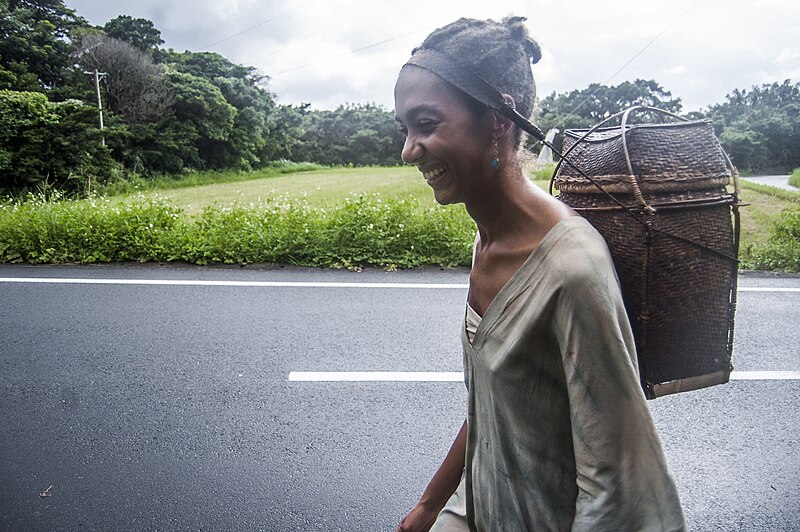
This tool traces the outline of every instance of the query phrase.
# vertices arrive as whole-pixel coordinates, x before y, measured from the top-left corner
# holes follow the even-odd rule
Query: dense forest
[[[305,161],[329,165],[397,165],[403,138],[397,133],[392,112],[377,105],[349,103],[332,110],[312,110],[310,105],[279,105],[269,87],[269,77],[253,68],[236,64],[216,53],[166,50],[160,32],[150,20],[121,15],[100,26],[93,26],[59,0],[0,0],[0,190],[11,192],[45,185],[67,190],[83,190],[88,179],[103,181],[198,170],[253,170],[280,160]],[[724,101],[690,117],[712,119],[726,149],[740,168],[752,171],[788,171],[800,165],[800,85],[787,82],[731,92]],[[542,129],[589,126],[629,105],[644,103],[681,113],[681,101],[653,80],[638,80],[614,86],[593,84],[585,89],[548,95],[540,100],[537,119]],[[102,103],[102,130],[98,102]]]

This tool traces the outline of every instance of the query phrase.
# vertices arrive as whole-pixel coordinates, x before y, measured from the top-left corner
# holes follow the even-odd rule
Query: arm
[[[429,483],[419,501],[403,519],[397,527],[397,532],[407,532],[428,531],[438,514],[458,487],[465,464],[467,426],[465,421],[461,428],[443,462]]]
[[[633,341],[625,312],[612,275],[600,276],[594,271],[565,286],[561,294],[560,314],[562,353],[571,413],[578,492],[573,530],[680,530],[684,525],[679,501],[657,433],[637,377]]]

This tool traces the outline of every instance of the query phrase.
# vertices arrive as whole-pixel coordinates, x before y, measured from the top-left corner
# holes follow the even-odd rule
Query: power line
[[[316,29],[310,33],[301,38],[278,47],[267,53],[242,63],[254,65],[253,64],[268,57],[272,56],[285,49],[306,41],[312,37],[321,33],[337,25],[343,19],[349,17],[351,12],[347,12],[334,19],[328,24]]]
[[[648,48],[662,36],[702,0],[696,0],[658,34],[646,44],[614,73],[605,81],[601,84],[573,109],[566,115],[572,114],[589,101],[594,94],[604,85],[613,79],[618,74],[628,66]],[[565,117],[561,116],[559,120]]]
[[[207,45],[201,47],[200,50],[207,50],[213,46],[226,42],[252,30],[260,27],[270,22],[288,14],[295,10],[308,4],[310,0],[301,4],[295,6],[287,10],[273,16],[253,26],[244,29],[236,33]]]
[[[436,23],[410,31],[410,32],[395,36],[385,40],[378,42],[337,55],[299,66],[283,70],[269,75],[271,77],[303,69],[340,58],[360,52],[364,50],[378,46],[427,30],[441,26],[441,23]],[[488,0],[477,7],[482,8],[494,3]],[[284,46],[258,59],[272,55],[276,52],[286,47]]]
[[[375,47],[409,36],[416,33],[430,29],[433,26],[429,26],[418,28],[410,32],[395,36],[388,39],[346,52],[345,53],[330,57],[317,61],[270,74],[271,77],[303,69],[323,63],[350,55]]]

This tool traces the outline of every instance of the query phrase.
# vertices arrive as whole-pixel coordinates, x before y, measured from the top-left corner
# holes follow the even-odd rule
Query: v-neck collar
[[[471,344],[467,341],[468,345],[475,349],[482,342],[486,329],[491,327],[501,314],[507,305],[509,298],[518,291],[518,286],[522,284],[534,274],[540,266],[541,262],[528,271],[530,266],[539,259],[539,256],[546,253],[564,232],[568,231],[575,223],[589,223],[580,216],[570,216],[559,221],[546,233],[539,244],[531,252],[523,263],[512,275],[496,295],[485,310],[477,327]],[[463,334],[466,339],[466,322],[462,330]]]

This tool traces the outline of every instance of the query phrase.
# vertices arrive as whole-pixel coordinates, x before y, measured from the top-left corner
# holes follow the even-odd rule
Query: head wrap
[[[540,130],[516,111],[512,102],[506,101],[501,92],[478,74],[449,55],[432,49],[421,48],[416,50],[406,64],[422,68],[436,75],[479,102],[500,113],[510,119],[522,129],[538,139],[543,140],[544,136]]]

